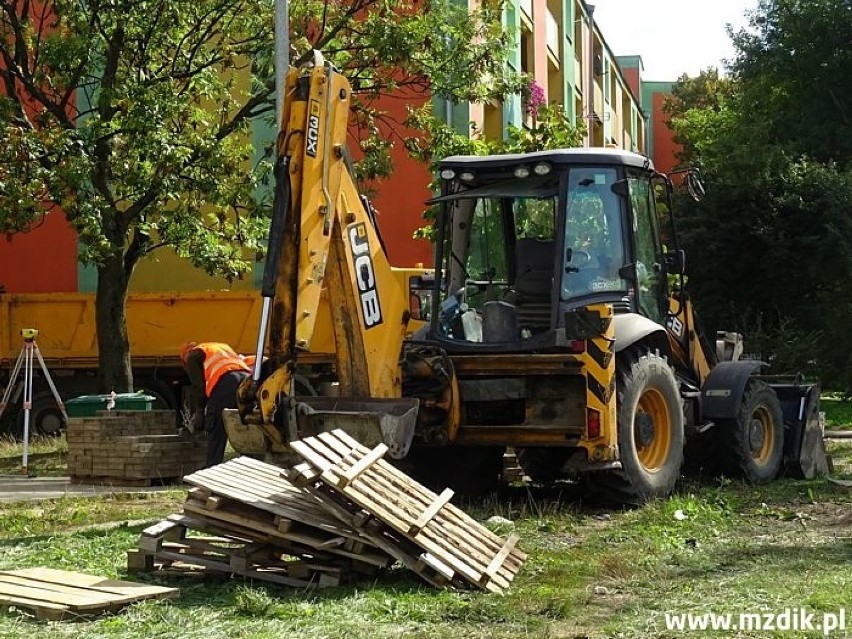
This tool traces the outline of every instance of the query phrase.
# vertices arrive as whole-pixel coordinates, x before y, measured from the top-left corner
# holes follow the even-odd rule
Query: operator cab
[[[564,313],[593,304],[611,303],[618,312],[636,312],[662,325],[667,302],[666,263],[658,213],[671,210],[658,204],[656,193],[669,194],[669,188],[655,189],[655,181],[660,179],[647,158],[630,152],[603,148],[557,150],[518,155],[446,158],[440,165],[442,194],[430,202],[438,205],[435,299],[429,336],[452,350],[477,350],[485,345],[490,350],[539,350],[564,346]]]

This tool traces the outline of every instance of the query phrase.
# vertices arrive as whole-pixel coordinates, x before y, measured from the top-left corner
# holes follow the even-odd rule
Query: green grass
[[[125,551],[134,547],[146,520],[152,522],[180,509],[184,491],[149,494],[123,494],[0,505],[0,569],[46,566],[181,587],[180,600],[139,603],[114,616],[79,622],[36,622],[24,611],[0,612],[0,638],[174,637],[182,639],[314,637],[332,639],[375,637],[506,639],[688,637],[664,628],[665,612],[781,612],[786,607],[804,606],[819,613],[848,608],[852,582],[852,493],[826,480],[781,480],[760,488],[725,480],[702,482],[687,478],[672,497],[631,511],[607,510],[579,501],[577,492],[570,484],[547,489],[513,486],[488,499],[463,504],[480,521],[497,514],[513,521],[529,559],[506,596],[431,589],[402,568],[349,586],[320,591],[295,590],[236,579],[208,580],[125,573]],[[852,478],[852,442],[829,442],[838,476]],[[760,632],[717,633],[706,631],[700,637],[784,637]]]
[[[60,476],[67,475],[67,443],[63,434],[58,437],[35,437],[28,443],[27,471],[37,476]],[[15,439],[10,435],[0,435],[0,475],[17,475],[21,473],[22,466],[23,444]]]
[[[847,430],[852,430],[852,400],[836,395],[823,395],[820,402],[821,410],[825,412],[826,418],[826,428],[830,429]]]
[[[576,501],[571,487],[544,489],[511,487],[494,497],[464,505],[479,520],[497,514],[514,521],[523,549],[531,555],[507,595],[432,590],[401,568],[351,586],[309,592],[235,580],[203,580],[135,574],[131,578],[181,587],[180,600],[136,604],[118,615],[88,621],[52,623],[35,622],[21,610],[0,615],[0,637],[165,637],[186,638],[242,637],[251,638],[319,637],[334,639],[362,637],[467,637],[476,638],[674,637],[664,629],[664,612],[721,612],[782,611],[784,607],[805,606],[813,610],[832,612],[846,604],[852,584],[852,494],[824,479],[801,481],[785,479],[760,489],[724,480],[702,485],[687,479],[674,496],[631,511],[608,511]],[[5,505],[0,515],[0,570],[41,565],[125,578],[125,551],[136,545],[143,519],[156,520],[179,510],[182,491],[143,496],[126,495]],[[832,453],[843,467],[852,466],[852,446],[832,446]],[[765,637],[766,633],[705,634],[709,637]]]

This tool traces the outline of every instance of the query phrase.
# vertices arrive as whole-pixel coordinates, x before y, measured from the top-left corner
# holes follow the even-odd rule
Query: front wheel
[[[725,456],[723,460],[724,465],[730,473],[743,478],[753,484],[764,484],[773,480],[778,473],[782,462],[784,441],[782,408],[775,392],[765,383],[758,380],[752,380],[743,396],[739,411],[734,419],[718,420],[719,436],[722,440]]]
[[[651,499],[666,496],[672,492],[679,477],[683,460],[684,434],[682,406],[677,381],[666,359],[655,353],[647,352],[621,358],[617,365],[617,412],[619,451],[622,468],[607,475],[603,484],[610,497],[624,503],[641,504]]]

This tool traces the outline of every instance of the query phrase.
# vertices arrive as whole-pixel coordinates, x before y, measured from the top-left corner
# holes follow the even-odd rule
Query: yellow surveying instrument
[[[1,418],[11,397],[19,373],[23,370],[23,403],[24,419],[23,442],[22,474],[28,474],[28,448],[30,417],[32,406],[34,371],[34,362],[37,357],[41,369],[66,423],[68,419],[63,403],[50,375],[35,339],[38,334],[38,329],[26,328],[20,331],[24,341],[23,346],[10,375],[8,385],[0,402],[0,416]]]

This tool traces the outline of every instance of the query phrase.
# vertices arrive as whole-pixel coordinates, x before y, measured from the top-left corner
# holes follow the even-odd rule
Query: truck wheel
[[[30,415],[29,436],[58,436],[66,425],[65,421],[58,407],[52,392],[48,391],[34,394]],[[18,435],[23,438],[24,424],[24,412],[22,408],[18,415]]]
[[[136,385],[138,390],[153,397],[152,406],[152,410],[173,410],[177,408],[178,404],[177,398],[174,390],[172,386],[163,380],[147,378],[139,381]]]
[[[672,492],[679,477],[683,460],[684,434],[682,406],[677,383],[673,372],[666,359],[655,353],[647,352],[619,359],[617,375],[617,423],[621,469],[607,474],[603,479],[605,492],[622,503],[641,504],[653,498],[665,497]]]
[[[738,414],[734,419],[718,420],[719,435],[722,441],[725,466],[730,473],[743,478],[753,484],[764,484],[773,480],[778,473],[782,461],[784,441],[782,408],[777,396],[770,386],[758,380],[752,380],[744,393]]]
[[[569,450],[565,448],[532,447],[516,449],[518,461],[525,474],[529,476],[536,483],[550,483],[563,476],[562,468],[567,460]]]

